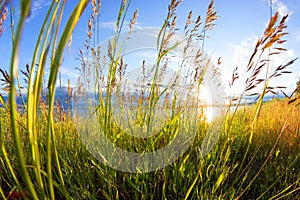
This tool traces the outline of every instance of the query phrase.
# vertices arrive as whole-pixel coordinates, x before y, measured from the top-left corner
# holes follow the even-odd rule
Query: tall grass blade
[[[56,88],[55,89],[55,84],[57,77],[59,68],[61,63],[64,50],[72,33],[73,30],[81,15],[88,3],[88,0],[84,0],[77,4],[77,5],[70,16],[64,29],[57,48],[52,63],[51,61],[51,66],[49,78],[48,82],[49,98],[49,104],[48,123],[47,146],[47,172],[49,177],[48,180],[51,198],[55,199],[54,198],[53,182],[52,177],[51,145],[52,143],[53,147],[56,163],[58,167],[58,171],[61,183],[64,185],[62,174],[59,163],[59,160],[56,147],[55,146],[55,140],[54,136],[55,136],[53,124],[54,123],[53,119],[53,115],[52,111],[54,110],[55,92]]]
[[[17,108],[16,102],[15,91],[15,78],[17,77],[18,55],[20,40],[21,35],[24,24],[24,22],[26,18],[29,14],[31,2],[23,0],[21,3],[20,8],[21,6],[21,12],[19,22],[17,28],[15,37],[15,41],[11,58],[10,71],[10,76],[12,77],[12,81],[10,87],[9,97],[10,105],[11,125],[14,138],[14,143],[16,150],[16,152],[24,180],[26,184],[31,195],[32,199],[38,199],[38,197],[28,172],[26,168],[26,163],[24,158],[24,154],[22,148],[22,146],[20,142],[20,138],[18,129],[17,124],[17,112],[16,108]]]

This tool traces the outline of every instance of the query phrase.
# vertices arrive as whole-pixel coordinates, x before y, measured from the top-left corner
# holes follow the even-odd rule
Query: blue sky
[[[205,51],[209,54],[213,54],[213,60],[215,63],[220,56],[221,62],[220,70],[222,74],[222,79],[227,93],[229,93],[228,83],[231,79],[232,70],[238,66],[241,74],[246,66],[257,39],[263,32],[268,22],[270,15],[268,0],[245,0],[241,1],[233,0],[215,0],[215,7],[219,17],[216,27],[208,33],[209,37],[206,41]],[[287,31],[291,34],[286,36],[287,42],[284,46],[289,50],[284,54],[275,58],[273,63],[274,67],[284,63],[300,55],[300,4],[299,0],[273,0],[273,12],[279,10],[280,17],[290,12]],[[27,63],[31,63],[32,54],[38,33],[43,19],[51,1],[45,0],[33,0],[31,15],[26,23],[22,38],[19,61],[20,69],[24,68]],[[74,80],[73,85],[76,85],[75,78],[78,74],[74,67],[79,67],[78,57],[80,48],[83,48],[83,43],[86,38],[87,22],[91,12],[91,5],[89,5],[76,27],[73,33],[73,42],[71,47],[65,52],[64,61],[62,65],[61,72],[63,79],[63,84],[66,84],[68,78]],[[139,12],[137,20],[136,27],[140,28],[149,27],[160,27],[167,13],[169,1],[165,0],[132,0],[131,6],[129,10],[128,23],[136,8]],[[101,0],[102,6],[100,13],[99,19],[100,35],[100,40],[104,41],[113,35],[113,25],[117,16],[120,2],[116,0]],[[209,0],[184,0],[177,10],[178,17],[178,27],[182,30],[190,9],[195,15],[201,15],[204,19]],[[11,39],[9,23],[9,18],[5,24],[6,30],[0,38],[0,67],[8,70],[10,53],[11,53]],[[278,79],[273,84],[288,86],[287,92],[295,89],[295,84],[300,76],[300,72],[299,61],[298,61],[288,69],[294,73]],[[65,21],[73,8],[78,1],[72,0],[68,0],[63,20]],[[18,15],[18,1],[15,1],[16,19]],[[240,89],[235,92],[239,93]]]

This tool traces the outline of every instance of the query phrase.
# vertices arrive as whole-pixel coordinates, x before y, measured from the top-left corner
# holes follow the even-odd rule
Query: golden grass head
[[[138,11],[137,9],[134,13],[132,20],[131,18],[130,27],[129,25],[130,33],[132,31],[133,27],[136,22],[136,20],[138,15]]]
[[[191,20],[193,13],[194,12],[190,11],[186,21],[184,30],[186,30],[191,23],[192,23]]]
[[[206,19],[205,23],[204,28],[207,32],[207,30],[212,30],[213,28],[213,26],[215,26],[214,22],[218,19],[217,12],[215,10],[214,4],[214,0],[212,0],[209,5],[207,11]]]
[[[101,1],[99,0],[97,0],[97,3],[96,0],[93,0],[91,1],[92,5],[92,10],[94,15],[98,15],[101,7]]]
[[[6,6],[4,6],[3,10],[0,10],[0,36],[1,36],[5,29],[4,30],[3,23],[4,23],[6,19],[8,14],[8,10]]]

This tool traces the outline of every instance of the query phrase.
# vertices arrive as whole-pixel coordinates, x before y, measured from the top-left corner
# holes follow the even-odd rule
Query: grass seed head
[[[0,10],[0,36],[1,36],[5,29],[3,26],[3,22],[4,23],[6,19],[8,14],[8,10],[6,6],[4,6],[3,10]]]
[[[130,33],[132,31],[133,27],[136,22],[136,20],[138,15],[138,11],[137,9],[134,13],[133,18],[131,20],[129,28],[130,26]]]
[[[217,12],[215,10],[214,4],[214,0],[212,0],[209,5],[208,8],[207,12],[206,19],[204,27],[205,31],[210,30],[214,29],[213,28],[213,26],[215,26],[214,22],[218,19]]]

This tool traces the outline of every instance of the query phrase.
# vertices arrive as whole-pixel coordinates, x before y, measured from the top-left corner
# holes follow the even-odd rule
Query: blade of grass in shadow
[[[280,133],[279,136],[278,136],[276,141],[269,153],[267,157],[264,161],[263,163],[257,172],[251,180],[249,184],[246,187],[238,196],[236,199],[240,199],[243,195],[250,187],[259,175],[263,169],[264,167],[267,163],[267,162],[271,157],[273,153],[274,152],[277,145],[284,131],[287,127],[287,123],[285,123],[282,128]]]
[[[7,167],[9,172],[12,177],[13,180],[19,189],[21,188],[21,186],[16,174],[13,168],[8,155],[4,142],[4,137],[2,129],[2,119],[0,122],[0,142],[1,150],[0,148],[1,156],[1,160],[6,167]],[[0,100],[3,102],[0,102],[4,105],[5,111],[5,112],[9,110],[9,108],[5,102],[4,101],[2,95],[0,95]],[[2,187],[0,187],[1,191],[2,193]]]
[[[5,164],[11,174],[12,177],[18,188],[20,189],[21,187],[20,183],[14,170],[12,166],[7,152],[4,144],[4,140],[3,142],[1,137],[1,152],[3,157],[2,157]]]
[[[258,200],[264,197],[264,196],[269,190],[273,188],[276,183],[291,169],[295,162],[300,158],[300,154],[299,153],[290,165],[286,168],[284,172],[283,171],[279,177],[278,175],[278,177],[263,193],[256,199]],[[276,195],[269,199],[274,199],[278,197],[279,195],[283,193],[295,184],[296,183],[289,185],[289,186]]]
[[[0,188],[0,197],[3,197],[1,198],[6,199],[5,195],[1,187]]]
[[[269,200],[275,199],[277,200],[282,199],[289,196],[290,195],[295,192],[299,190],[300,190],[300,187],[297,188],[285,194],[282,194],[285,192],[290,189],[290,188],[296,184],[297,184],[298,181],[295,182],[281,191],[281,192],[270,198]],[[278,195],[283,195],[281,196]]]

